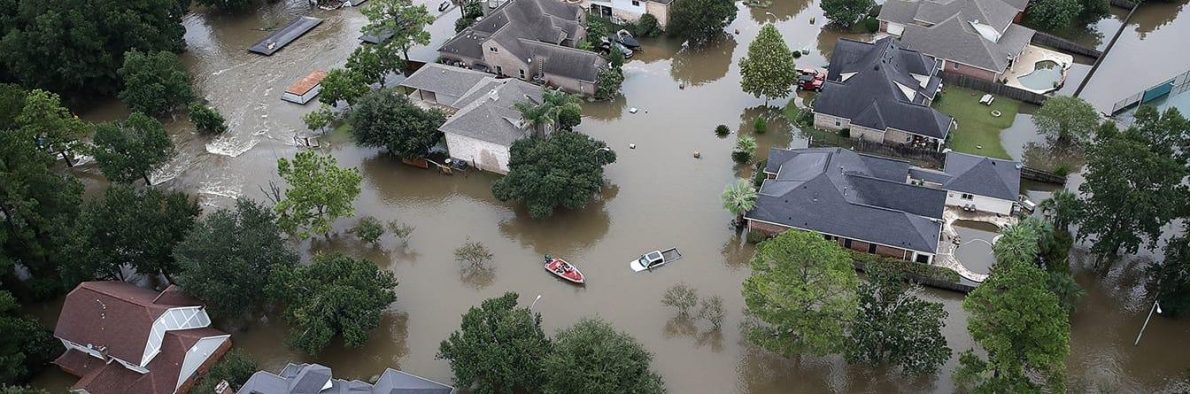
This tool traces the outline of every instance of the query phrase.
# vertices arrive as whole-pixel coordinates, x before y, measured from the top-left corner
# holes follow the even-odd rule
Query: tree
[[[492,191],[496,198],[502,201],[521,201],[527,205],[531,216],[535,218],[544,218],[553,214],[555,208],[580,209],[604,186],[603,167],[615,162],[616,154],[602,142],[585,135],[568,131],[559,131],[546,138],[524,138],[513,143],[508,175],[493,184]]]
[[[724,191],[721,197],[724,208],[736,216],[736,222],[742,221],[744,215],[755,207],[757,196],[757,191],[749,181],[742,179],[738,179],[735,183],[727,186]]]
[[[443,139],[443,135],[438,129],[445,121],[446,115],[438,109],[425,110],[413,104],[408,97],[395,91],[387,89],[368,93],[357,102],[351,115],[352,123],[352,134],[360,145],[371,147],[383,147],[390,153],[402,159],[413,159],[425,157],[431,148]]]
[[[640,17],[637,26],[637,35],[646,38],[659,36],[662,32],[662,30],[658,20],[654,15],[646,13]]]
[[[15,124],[26,135],[36,139],[38,144],[60,155],[69,167],[73,165],[70,151],[76,148],[88,131],[88,126],[81,120],[62,105],[58,95],[41,90],[33,90],[24,96],[24,104],[15,120]]]
[[[353,258],[340,254],[317,255],[311,264],[298,266],[277,266],[267,289],[272,298],[285,304],[284,317],[291,327],[289,343],[296,348],[308,354],[316,354],[328,344],[333,337],[339,336],[347,346],[356,348],[362,346],[369,336],[370,331],[378,327],[382,315],[391,303],[396,301],[395,289],[397,282],[392,272],[381,270],[371,261]]]
[[[393,233],[401,242],[403,247],[408,244],[408,240],[415,228],[408,224],[396,221],[389,221],[386,226],[389,232]]]
[[[307,113],[302,116],[303,121],[311,131],[319,131],[329,126],[335,117],[331,107],[326,104],[321,104],[318,110]]]
[[[757,142],[753,137],[747,136],[740,136],[737,140],[735,148],[733,149],[732,156],[733,160],[738,164],[745,164],[751,161],[757,149]]]
[[[441,342],[437,358],[449,361],[457,386],[471,388],[477,393],[508,393],[520,389],[530,392],[537,392],[544,383],[542,361],[550,353],[551,343],[542,330],[540,315],[532,313],[527,307],[517,307],[518,293],[508,292],[502,296],[485,300],[479,308],[472,307],[463,315],[460,329]]]
[[[1190,311],[1190,238],[1183,232],[1182,236],[1171,239],[1167,244],[1164,251],[1164,261],[1158,264],[1149,265],[1148,271],[1149,287],[1164,311],[1171,316],[1183,315]]]
[[[494,256],[486,246],[480,242],[469,241],[456,249],[454,253],[455,257],[458,262],[467,264],[469,268],[476,269],[481,269],[486,268],[487,264],[491,261]]]
[[[346,69],[333,69],[329,71],[320,84],[322,88],[320,92],[319,101],[324,104],[334,106],[340,101],[346,101],[349,105],[354,103],[357,99],[368,93],[370,89],[366,81],[366,76],[360,74]]]
[[[1083,12],[1083,0],[1038,0],[1030,5],[1028,15],[1028,20],[1030,24],[1044,30],[1060,30],[1072,26]]]
[[[28,93],[18,85],[10,83],[0,83],[0,129],[5,129],[14,128],[16,123],[17,118],[21,113],[26,104]]]
[[[208,372],[199,379],[190,392],[195,393],[214,393],[217,385],[222,381],[227,381],[233,389],[238,388],[250,378],[258,369],[256,361],[251,358],[248,353],[237,347],[224,354],[220,360],[212,366]]]
[[[6,74],[25,86],[39,88],[69,97],[82,97],[114,94],[121,84],[117,71],[124,63],[124,53],[134,48],[146,52],[169,51],[178,52],[184,49],[182,16],[176,0],[153,0],[133,1],[111,0],[60,0],[35,2],[9,2],[4,13],[11,17],[0,29],[0,63]]]
[[[319,155],[311,151],[298,152],[292,161],[282,158],[278,160],[278,173],[291,187],[284,192],[284,196],[274,206],[274,210],[278,215],[278,224],[282,230],[292,236],[304,239],[315,233],[328,235],[334,220],[341,217],[354,215],[353,203],[361,191],[360,184],[362,179],[357,168],[339,168],[335,159],[328,155]]]
[[[521,101],[514,103],[514,108],[518,110],[528,126],[534,129],[540,137],[556,130],[572,131],[574,127],[580,124],[582,110],[579,98],[576,96],[557,89],[548,89],[543,92],[541,102],[536,104],[530,101]]]
[[[621,70],[623,65],[625,62],[625,56],[618,46],[612,46],[609,51],[608,58],[609,64],[612,69]]]
[[[825,17],[833,23],[843,28],[850,28],[861,17],[867,14],[870,9],[875,6],[875,2],[871,0],[823,0],[821,6]]]
[[[669,306],[675,310],[680,318],[685,318],[689,317],[690,309],[696,306],[698,302],[698,297],[694,289],[690,287],[683,282],[681,282],[670,287],[665,293],[661,301],[663,305]]]
[[[1046,100],[1033,116],[1033,121],[1040,133],[1054,140],[1059,144],[1081,143],[1091,136],[1100,123],[1099,113],[1088,103],[1081,98],[1069,96],[1056,96]],[[1049,1],[1066,1],[1064,0],[1045,0]]]
[[[0,289],[0,331],[5,334],[0,336],[0,387],[25,382],[42,369],[61,352],[61,346],[48,330],[41,326],[34,318],[21,315],[19,305],[10,292]]]
[[[1076,194],[1066,190],[1058,190],[1051,195],[1050,199],[1043,201],[1040,205],[1042,212],[1049,221],[1053,224],[1055,228],[1064,231],[1069,231],[1069,226],[1077,220],[1080,216],[1081,204]]]
[[[194,95],[191,89],[190,76],[175,54],[168,51],[160,51],[148,53],[133,49],[125,54],[123,66],[117,71],[122,79],[124,88],[120,91],[118,97],[134,111],[155,115],[164,115],[193,100]]]
[[[85,204],[79,222],[74,245],[76,257],[63,268],[71,274],[67,277],[71,284],[96,278],[108,280],[126,280],[122,269],[129,266],[142,275],[164,275],[170,282],[174,282],[173,275],[181,270],[173,254],[175,246],[186,238],[202,209],[187,194],[180,192],[167,192],[151,188],[138,190],[126,185],[115,185],[104,193],[103,199]]]
[[[606,322],[598,319],[583,319],[570,328],[560,331],[556,336],[553,348],[542,362],[545,383],[541,392],[548,394],[579,393],[605,394],[622,393],[660,394],[665,392],[664,384],[660,376],[649,369],[653,356],[628,334],[618,331]]]
[[[1186,165],[1190,160],[1190,134],[1185,132],[1190,129],[1190,120],[1186,119],[1176,107],[1171,107],[1163,113],[1158,111],[1156,107],[1149,105],[1143,105],[1133,115],[1134,121],[1128,135],[1149,144],[1151,150],[1159,156],[1176,160],[1179,164]]]
[[[872,264],[867,267],[868,281],[858,288],[859,309],[849,331],[850,344],[847,348],[845,354],[848,361],[872,364],[888,363],[898,365],[904,374],[931,374],[950,358],[951,352],[941,331],[948,313],[944,310],[941,303],[924,301],[916,296],[920,288],[906,284],[898,272]]]
[[[367,83],[375,83],[383,85],[384,80],[386,75],[393,72],[400,71],[404,66],[404,62],[399,58],[395,56],[385,56],[392,54],[387,54],[381,51],[380,47],[373,45],[364,45],[359,47],[349,56],[345,67],[350,72],[361,77]]]
[[[258,4],[258,0],[196,0],[197,3],[208,7],[213,7],[222,11],[240,13],[248,11],[254,5]]]
[[[668,24],[666,30],[673,36],[688,40],[691,45],[701,45],[720,35],[725,27],[736,19],[737,11],[734,2],[727,0],[688,0],[677,2],[671,7]]]
[[[791,92],[797,80],[797,76],[794,58],[778,30],[771,24],[765,24],[756,39],[749,45],[748,54],[740,60],[741,86],[744,91],[758,97],[764,97],[766,107],[770,99],[787,97]]]
[[[405,62],[409,62],[408,49],[415,45],[429,45],[431,36],[424,28],[434,22],[434,18],[424,5],[414,5],[411,0],[373,0],[364,6],[360,11],[368,18],[368,24],[363,27],[362,31],[366,34],[370,34],[378,36],[391,34],[390,38],[376,45],[384,57],[393,57],[398,49],[403,53]]]
[[[595,93],[595,98],[599,100],[609,100],[619,93],[624,77],[622,71],[611,68],[600,70],[597,76],[598,80]]]
[[[724,314],[722,297],[715,295],[708,298],[703,298],[700,303],[700,308],[697,316],[701,319],[707,320],[711,325],[713,330],[720,330]]]
[[[172,251],[180,270],[177,281],[191,295],[203,301],[215,316],[237,318],[260,307],[265,299],[265,289],[273,272],[282,267],[295,265],[300,260],[285,244],[273,213],[269,208],[251,200],[237,199],[234,210],[222,209],[201,220]]]
[[[361,240],[370,244],[374,247],[379,245],[379,242],[385,231],[384,225],[374,217],[370,216],[365,216],[352,228],[351,232]]]
[[[149,174],[165,165],[175,154],[174,145],[160,122],[139,112],[134,112],[123,122],[97,124],[92,152],[100,169],[112,182],[129,183],[142,178],[150,186]]]
[[[227,131],[228,128],[224,118],[218,111],[211,107],[200,103],[193,103],[189,108],[189,118],[199,132],[210,134],[221,134]]]
[[[1078,189],[1084,197],[1079,221],[1078,238],[1085,239],[1094,234],[1095,240],[1090,251],[1097,256],[1096,265],[1121,253],[1128,254],[1135,253],[1144,241],[1154,246],[1165,225],[1177,216],[1187,198],[1182,183],[1187,171],[1186,166],[1170,155],[1169,148],[1159,143],[1163,138],[1146,135],[1148,128],[1142,129],[1135,126],[1121,133],[1115,129],[1114,123],[1106,122],[1099,132],[1095,144],[1088,149],[1085,181]]]
[[[760,244],[751,264],[753,272],[744,282],[743,293],[748,312],[759,321],[747,325],[744,336],[752,343],[762,348],[788,357],[801,354],[824,355],[841,351],[845,343],[845,329],[857,312],[859,306],[856,294],[858,279],[853,268],[850,255],[837,244],[814,233],[790,230]]]

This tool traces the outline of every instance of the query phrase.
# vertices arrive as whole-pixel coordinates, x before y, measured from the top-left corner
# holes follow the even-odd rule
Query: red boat
[[[545,258],[544,268],[548,271],[561,278],[576,284],[583,284],[585,279],[583,274],[575,267],[571,264],[562,259],[552,257],[547,255]]]

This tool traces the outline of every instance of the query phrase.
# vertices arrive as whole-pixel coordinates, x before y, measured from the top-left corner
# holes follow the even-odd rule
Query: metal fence
[[[942,77],[943,81],[948,84],[969,88],[1037,105],[1041,105],[1049,96],[991,81],[948,72],[943,72]]]
[[[1114,116],[1136,105],[1145,104],[1166,96],[1178,94],[1190,89],[1190,70],[1189,70],[1166,81],[1148,88],[1119,101],[1113,105],[1110,115]]]
[[[1093,59],[1097,59],[1103,55],[1101,51],[1091,48],[1086,47],[1068,40],[1044,32],[1036,31],[1031,40],[1031,43],[1045,46],[1066,52],[1088,57]]]

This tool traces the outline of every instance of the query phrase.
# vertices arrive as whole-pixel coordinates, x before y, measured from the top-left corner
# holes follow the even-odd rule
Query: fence
[[[1118,30],[1117,30],[1103,50],[1103,55],[1096,59],[1090,70],[1077,87],[1073,95],[1075,97],[1079,97],[1081,93],[1091,79],[1092,79],[1096,72],[1123,32],[1129,25],[1131,19],[1139,7],[1137,4],[1133,4],[1128,14]],[[1115,0],[1111,4],[1119,6]]]
[[[1089,48],[1062,38],[1044,32],[1036,31],[1032,38],[1031,43],[1035,44],[1042,45],[1062,51],[1084,56],[1094,59],[1097,59],[1104,54],[1096,49]]]
[[[1066,177],[1057,174],[1044,171],[1029,167],[1021,167],[1021,178],[1052,184],[1063,185],[1066,183]]]
[[[945,83],[973,89],[1037,105],[1041,105],[1049,96],[1013,87],[995,82],[948,72],[943,72],[942,78]]]
[[[920,166],[932,168],[941,168],[945,161],[945,153],[915,148],[903,145],[890,145],[858,139],[848,139],[843,143],[847,146],[840,144],[834,144],[824,139],[814,139],[812,135],[808,143],[808,147],[844,147],[858,152],[895,159],[911,161]]]
[[[1171,95],[1176,95],[1190,89],[1190,69],[1188,71],[1178,75],[1173,78],[1132,95],[1115,103],[1110,113],[1112,117],[1136,105],[1145,104],[1163,97]]]
[[[1129,0],[1110,0],[1110,4],[1114,6],[1127,9],[1131,9],[1136,7],[1137,3]]]

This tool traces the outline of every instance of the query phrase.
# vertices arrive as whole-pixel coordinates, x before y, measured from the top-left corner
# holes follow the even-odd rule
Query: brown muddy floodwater
[[[276,371],[289,361],[313,361],[328,365],[342,378],[368,378],[391,366],[443,381],[452,380],[447,362],[435,359],[438,343],[458,327],[461,314],[484,299],[515,290],[526,305],[542,294],[537,306],[548,332],[568,326],[584,317],[599,316],[632,335],[656,356],[653,364],[673,393],[900,392],[953,392],[954,356],[937,375],[908,380],[886,370],[847,365],[840,357],[785,359],[748,347],[738,328],[744,306],[740,291],[752,250],[729,226],[730,215],[721,208],[719,197],[723,187],[750,170],[735,168],[729,157],[736,135],[721,140],[712,131],[720,123],[749,134],[754,117],[778,118],[780,102],[765,103],[739,91],[738,62],[764,22],[775,22],[791,48],[808,50],[798,67],[824,66],[836,39],[846,35],[819,29],[824,20],[816,1],[778,0],[769,9],[742,9],[727,38],[708,48],[684,49],[673,40],[644,40],[645,49],[627,64],[622,99],[586,105],[581,131],[608,142],[620,156],[606,171],[609,187],[588,207],[536,222],[524,210],[495,200],[490,193],[491,175],[446,176],[405,166],[377,151],[342,143],[326,149],[343,165],[360,168],[364,178],[363,191],[355,205],[357,214],[407,222],[417,228],[406,248],[390,239],[375,249],[343,235],[296,245],[306,259],[314,252],[336,250],[367,258],[396,273],[398,299],[364,348],[345,349],[335,345],[316,357],[304,356],[284,346],[285,324],[263,319],[233,333],[234,342],[258,359],[262,368]],[[197,193],[206,209],[229,206],[234,197],[265,198],[259,187],[281,180],[275,175],[275,159],[294,155],[293,134],[304,129],[299,115],[316,108],[285,103],[278,98],[286,86],[313,70],[340,66],[356,45],[363,19],[355,8],[329,12],[308,9],[302,0],[289,0],[243,18],[192,13],[186,19],[188,51],[185,57],[202,95],[228,117],[232,131],[214,139],[198,136],[184,120],[169,125],[181,152],[173,164],[153,177],[156,184]],[[1147,392],[1170,387],[1187,378],[1190,355],[1190,321],[1155,318],[1139,348],[1131,345],[1150,303],[1133,270],[1118,270],[1103,278],[1080,272],[1078,278],[1091,294],[1074,317],[1069,377],[1077,391]],[[677,321],[658,301],[666,288],[679,282],[689,283],[703,296],[719,295],[725,300],[726,319],[720,333]],[[245,49],[267,33],[261,30],[307,14],[327,19],[324,24],[270,58],[249,54]],[[950,315],[943,333],[956,353],[972,347],[958,293],[928,290],[922,296],[942,303]],[[482,241],[496,254],[493,273],[478,277],[462,274],[451,253],[468,240]],[[539,268],[540,257],[548,252],[578,264],[590,280],[584,288],[562,283]],[[673,246],[681,249],[685,259],[654,272],[632,273],[626,263],[643,252]],[[772,121],[769,133],[759,136],[763,154],[770,147],[805,147],[805,140],[784,121]],[[458,10],[450,10],[431,27],[435,46],[451,36]],[[39,377],[36,384],[56,391],[73,382],[55,368]],[[90,120],[111,120],[127,113],[116,103],[83,114]],[[58,307],[47,304],[38,311],[51,325]],[[433,48],[417,48],[413,58],[433,58]],[[341,219],[334,228],[341,234],[356,221]],[[1048,191],[1029,192],[1036,201]],[[103,183],[93,174],[91,184]]]

